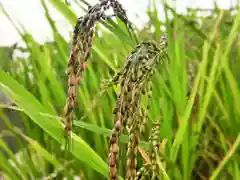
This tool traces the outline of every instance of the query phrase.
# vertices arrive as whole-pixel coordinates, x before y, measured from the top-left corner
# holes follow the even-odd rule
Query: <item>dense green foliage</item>
[[[116,96],[119,90],[118,86],[109,89],[99,95],[101,81],[109,78],[122,67],[127,56],[136,45],[135,40],[130,37],[126,28],[122,22],[107,22],[104,29],[99,26],[94,41],[93,51],[79,89],[78,98],[79,107],[74,110],[74,131],[71,152],[67,154],[63,151],[65,142],[63,131],[63,109],[67,96],[67,79],[66,70],[69,53],[69,43],[60,34],[48,13],[47,8],[42,0],[47,19],[53,30],[54,42],[41,45],[36,42],[30,33],[25,32],[21,34],[23,39],[26,44],[26,48],[13,47],[0,49],[0,89],[14,102],[14,106],[7,104],[0,104],[0,119],[6,124],[4,129],[0,123],[0,147],[5,153],[0,152],[0,167],[6,179],[36,179],[44,176],[48,179],[56,178],[60,180],[64,176],[71,180],[75,175],[87,180],[98,179],[106,179],[108,172],[107,162],[108,148],[108,141],[114,121],[112,110],[115,108]],[[144,29],[136,31],[140,41],[148,39],[159,40],[165,28],[169,41],[168,55],[169,59],[167,71],[165,67],[159,67],[153,78],[153,95],[146,135],[141,138],[140,148],[143,152],[149,148],[147,136],[151,128],[153,119],[161,119],[160,139],[165,145],[165,150],[162,154],[166,167],[165,172],[170,179],[240,179],[240,154],[239,150],[240,138],[240,38],[240,12],[236,10],[225,11],[215,8],[208,17],[198,17],[197,15],[201,10],[189,9],[186,15],[177,14],[173,9],[164,5],[165,21],[163,22],[158,19],[158,12],[155,7],[148,10],[149,20]],[[185,61],[200,61],[199,71],[195,74],[195,81],[188,100],[187,100]],[[77,18],[69,6],[60,1],[51,1],[52,5],[74,26]],[[4,141],[6,136],[12,136],[16,138],[17,153]],[[13,51],[21,51],[28,54],[29,57],[13,58]],[[191,114],[196,94],[199,98],[197,114]],[[126,144],[127,138],[124,134],[120,139],[121,144]],[[22,130],[13,121],[23,121]],[[14,111],[18,112],[17,117],[6,116]],[[2,12],[7,16],[7,12],[2,8]],[[139,167],[143,163],[139,161]]]

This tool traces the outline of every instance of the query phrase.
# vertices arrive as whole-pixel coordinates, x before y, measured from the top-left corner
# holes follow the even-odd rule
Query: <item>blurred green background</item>
[[[66,69],[71,46],[69,41],[64,39],[54,21],[50,15],[45,0],[41,0],[45,15],[53,33],[53,41],[39,44],[29,32],[23,26],[21,31],[15,26],[22,38],[26,46],[21,48],[17,43],[10,47],[0,47],[0,176],[10,180],[25,179],[72,179],[78,177],[82,180],[106,179],[108,172],[107,164],[108,142],[114,119],[112,112],[115,106],[118,91],[118,87],[111,88],[99,95],[101,81],[109,78],[123,67],[126,58],[136,45],[135,40],[131,38],[124,24],[118,20],[97,25],[92,54],[79,89],[78,98],[78,107],[74,111],[74,123],[73,146],[70,153],[66,158],[63,150],[65,141],[63,134],[63,108],[66,102],[67,88],[67,80]],[[161,120],[160,139],[166,143],[163,159],[166,165],[165,171],[170,179],[207,179],[236,180],[240,179],[240,154],[239,150],[240,134],[240,13],[237,7],[227,10],[220,9],[216,6],[204,16],[199,16],[206,10],[189,8],[185,14],[179,14],[167,4],[162,4],[164,11],[160,13],[155,6],[161,1],[152,1],[152,6],[148,8],[146,14],[149,20],[142,29],[136,28],[136,34],[140,41],[150,39],[158,41],[163,33],[167,33],[169,40],[168,56],[169,54],[168,71],[160,66],[153,78],[153,95],[146,134],[141,139],[140,147],[147,151],[149,146],[147,136],[151,129],[151,120],[156,119]],[[73,10],[63,1],[58,1],[49,0],[53,7],[74,27],[77,17]],[[189,100],[186,97],[187,72],[184,64],[199,61],[198,71],[194,72],[195,81],[191,82],[193,86]],[[196,115],[191,114],[195,95],[199,97]],[[5,8],[1,6],[1,12],[14,24]],[[124,134],[120,139],[120,144],[126,144],[127,138]],[[79,1],[78,5],[84,10],[87,2]],[[159,13],[164,14],[164,20],[159,20]],[[139,160],[139,168],[143,162]],[[16,52],[22,56],[15,56]],[[126,157],[118,157],[122,160]]]

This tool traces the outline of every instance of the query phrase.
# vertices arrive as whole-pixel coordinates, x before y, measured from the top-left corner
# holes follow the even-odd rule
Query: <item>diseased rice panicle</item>
[[[151,41],[142,42],[136,47],[128,57],[123,70],[115,75],[112,80],[111,80],[104,85],[108,86],[114,84],[120,84],[120,93],[117,100],[116,106],[114,110],[115,118],[115,126],[113,130],[112,134],[110,138],[110,144],[108,160],[109,168],[109,180],[113,180],[117,179],[117,157],[119,152],[118,139],[122,129],[127,131],[129,139],[127,150],[127,160],[125,178],[127,180],[135,180],[137,177],[137,161],[136,157],[137,153],[137,147],[139,143],[139,137],[148,116],[147,111],[149,110],[150,106],[151,93],[152,89],[151,84],[151,76],[153,75],[157,65],[166,57],[165,51],[167,47],[167,40],[166,36],[162,36],[162,38],[159,44]],[[148,95],[148,104],[146,110],[146,112],[142,113],[141,104],[141,100],[143,95]]]
[[[86,67],[86,63],[91,54],[92,48],[92,43],[95,31],[95,26],[97,22],[108,19],[113,16],[106,16],[104,12],[113,7],[114,11],[116,17],[117,16],[122,20],[130,27],[130,23],[127,18],[125,10],[122,7],[116,0],[103,0],[95,5],[90,7],[85,15],[79,18],[75,26],[73,34],[71,54],[69,59],[67,71],[68,79],[68,96],[66,104],[64,109],[65,119],[65,137],[69,137],[72,130],[72,126],[73,110],[75,106],[78,88],[81,79],[83,75],[84,70]]]

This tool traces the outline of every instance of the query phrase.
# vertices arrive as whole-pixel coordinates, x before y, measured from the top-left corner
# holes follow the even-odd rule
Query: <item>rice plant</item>
[[[150,19],[142,30],[134,26],[134,22],[130,23],[124,9],[116,0],[105,0],[96,5],[81,1],[77,4],[86,10],[79,19],[72,9],[70,1],[49,1],[69,22],[73,28],[71,42],[64,39],[50,14],[45,0],[41,0],[47,21],[51,27],[54,42],[39,44],[29,32],[20,29],[11,19],[5,7],[1,3],[1,11],[14,25],[21,36],[26,46],[22,47],[17,43],[11,47],[0,47],[0,177],[6,179],[72,179],[78,176],[81,180],[104,179],[124,179],[128,180],[147,179],[239,179],[240,175],[239,155],[240,99],[240,41],[239,37],[240,27],[240,15],[238,6],[228,10],[219,9],[216,5],[207,16],[198,16],[205,10],[189,8],[186,14],[180,14],[167,4],[162,4],[164,12],[157,11],[156,3],[146,12]],[[65,149],[65,138],[71,133],[71,148]],[[74,96],[74,111],[69,112],[67,107]],[[113,16],[105,16],[105,10],[113,7]],[[14,56],[15,51],[28,55],[18,57]],[[71,72],[75,79],[74,83],[69,83]],[[159,19],[159,13],[165,16],[164,22]],[[71,89],[73,84],[80,87]]]

